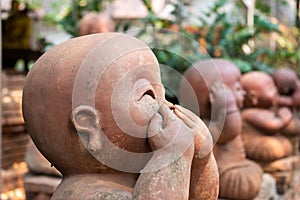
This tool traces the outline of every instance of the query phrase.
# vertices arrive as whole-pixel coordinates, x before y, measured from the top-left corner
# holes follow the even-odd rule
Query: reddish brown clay
[[[278,90],[280,97],[279,95],[278,104],[280,105],[292,107],[299,107],[300,103],[300,82],[298,79],[297,75],[293,70],[285,68],[275,70],[272,74],[272,77]]]
[[[27,145],[26,149],[25,160],[26,163],[30,173],[35,174],[43,174],[53,176],[61,176],[61,173],[50,164],[38,150],[32,140],[30,140]]]
[[[115,24],[111,17],[106,13],[98,13],[90,12],[92,13],[88,13],[79,21],[78,26],[79,35],[81,36],[91,34],[98,33],[113,32],[115,29]]]
[[[165,100],[163,87],[161,83],[159,66],[155,57],[149,47],[139,40],[128,35],[117,33],[101,33],[75,38],[54,47],[44,54],[35,64],[27,76],[23,94],[23,112],[27,128],[34,142],[43,155],[63,174],[63,180],[54,194],[52,199],[195,199],[216,199],[218,190],[218,175],[214,157],[211,151],[212,145],[212,139],[205,125],[196,115],[182,107],[172,105]],[[197,171],[194,176],[200,181],[190,181],[192,164]],[[201,187],[206,185],[210,187]]]
[[[285,107],[281,108],[276,112],[271,108],[276,107],[278,94],[274,83],[272,79],[268,74],[261,72],[250,72],[242,76],[241,83],[246,92],[245,104],[247,105],[247,108],[243,110],[242,114],[243,122],[243,135],[247,156],[259,162],[269,163],[276,160],[289,156],[292,152],[292,146],[289,140],[282,136],[280,136],[280,133],[292,119],[292,115],[289,109]]]
[[[240,110],[243,104],[244,94],[239,81],[241,74],[238,68],[232,63],[223,59],[212,59],[197,62],[185,73],[180,85],[180,101],[188,108],[199,114],[203,120],[207,122],[214,139],[217,144],[214,147],[214,153],[218,166],[220,178],[220,192],[219,196],[223,198],[236,199],[253,199],[259,192],[262,179],[262,169],[255,163],[246,159],[245,152],[241,138],[241,132],[242,124]]]
[[[283,135],[284,135],[296,141],[292,141],[295,142],[299,140],[299,139],[294,137],[299,137],[300,133],[300,121],[298,115],[298,109],[300,105],[300,82],[296,74],[293,70],[285,68],[275,70],[272,74],[272,77],[279,93],[278,104],[280,106],[286,106],[290,108],[293,112],[293,117],[290,123],[281,131]],[[298,147],[296,147],[297,151],[298,153]]]

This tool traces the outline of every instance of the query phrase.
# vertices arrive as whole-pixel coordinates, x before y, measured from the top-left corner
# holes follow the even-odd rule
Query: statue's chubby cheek
[[[130,107],[130,113],[131,117],[136,125],[143,126],[148,126],[153,115],[158,112],[159,108],[159,101],[156,99],[150,94],[146,94],[142,96],[142,98],[138,101],[134,102]]]

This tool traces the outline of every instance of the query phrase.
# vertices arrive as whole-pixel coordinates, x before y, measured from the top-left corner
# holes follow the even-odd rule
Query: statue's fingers
[[[163,128],[170,126],[172,122],[174,122],[175,119],[176,121],[176,117],[172,110],[166,105],[162,105],[159,110],[160,115],[161,114],[163,121]]]
[[[154,136],[158,134],[162,131],[163,121],[162,117],[159,113],[155,113],[151,119],[148,129],[148,136],[149,138]]]
[[[188,116],[183,113],[181,109],[176,108],[175,107],[174,112],[187,126],[192,129],[192,127],[193,129],[195,125],[195,121],[193,120]]]

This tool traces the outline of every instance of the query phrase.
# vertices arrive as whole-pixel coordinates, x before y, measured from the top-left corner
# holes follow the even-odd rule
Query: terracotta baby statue
[[[272,109],[277,103],[277,99],[278,95],[276,87],[270,75],[263,72],[249,72],[242,76],[241,82],[243,87],[246,92],[245,103],[246,108],[242,111],[243,125],[243,137],[247,155],[250,158],[259,162],[268,163],[291,155],[292,151],[292,145],[288,139],[280,135],[280,133],[292,119],[292,115],[289,109],[285,107],[281,108],[276,112]]]
[[[139,40],[128,35],[119,33],[100,33],[75,38],[54,47],[44,54],[35,64],[27,76],[23,96],[23,112],[28,131],[37,147],[42,153],[63,175],[63,180],[53,195],[52,199],[216,199],[218,192],[218,174],[215,159],[211,151],[213,142],[208,130],[204,124],[196,115],[182,107],[168,103],[165,99],[164,89],[161,83],[159,66],[156,58],[148,46]]]
[[[52,168],[49,162],[48,162],[38,150],[32,141],[33,140],[30,140],[27,145],[26,149],[25,160],[26,163],[30,173],[33,174],[43,174],[52,176],[56,176],[60,177],[61,175],[59,171],[53,167]]]
[[[106,13],[100,13],[90,12],[92,13],[88,13],[79,21],[78,26],[78,31],[80,36],[97,33],[113,32],[115,29],[115,24],[111,17]]]
[[[299,107],[300,103],[300,82],[298,79],[297,75],[293,70],[285,68],[281,68],[276,70],[272,73],[272,77],[278,90],[280,97],[279,95],[278,104],[280,105],[292,107],[294,108]]]
[[[189,109],[200,115],[203,120],[207,123],[215,141],[214,153],[218,166],[220,181],[220,190],[219,195],[221,198],[236,199],[253,199],[259,192],[262,179],[262,169],[255,163],[247,159],[241,137],[241,133],[242,123],[240,109],[243,104],[244,92],[241,87],[239,80],[241,76],[239,69],[232,63],[224,59],[211,59],[197,62],[185,72],[184,77],[181,82],[179,91],[181,103]],[[193,94],[195,92],[196,100],[192,99]],[[196,105],[193,101],[199,102]]]
[[[293,118],[292,119],[288,124],[281,132],[282,134],[286,136],[292,141],[294,148],[294,154],[298,154],[299,143],[300,127],[300,121],[298,115],[298,108],[300,105],[300,82],[296,74],[293,70],[284,68],[283,68],[275,70],[272,74],[272,77],[279,93],[278,104],[280,106],[286,106],[290,108],[293,114]]]

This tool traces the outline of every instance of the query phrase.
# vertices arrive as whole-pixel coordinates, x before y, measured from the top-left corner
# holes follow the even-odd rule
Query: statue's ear
[[[249,100],[250,100],[251,104],[253,105],[257,105],[258,101],[258,96],[257,91],[254,90],[250,90],[247,95]]]
[[[87,136],[87,142],[86,140],[88,150],[92,152],[96,152],[96,151],[101,149],[102,145],[101,140],[101,128],[99,124],[99,116],[97,111],[92,107],[88,105],[79,105],[73,109],[71,114],[70,119],[79,136],[81,136],[81,134],[86,134]]]

